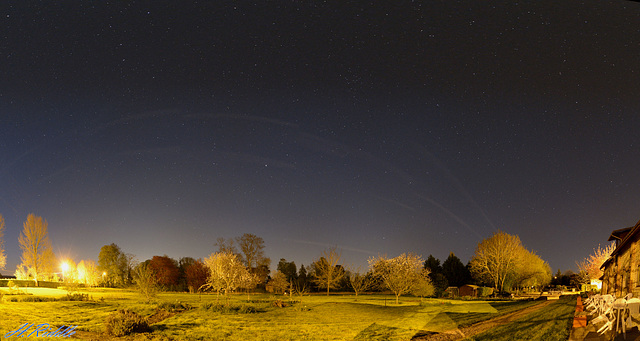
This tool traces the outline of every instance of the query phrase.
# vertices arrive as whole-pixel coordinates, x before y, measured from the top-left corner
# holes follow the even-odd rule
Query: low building
[[[463,297],[466,296],[473,297],[477,297],[480,295],[481,291],[479,286],[475,285],[467,284],[468,285],[464,285],[459,288],[459,295]]]
[[[450,298],[459,297],[459,291],[458,287],[455,287],[451,286],[453,287],[448,287],[445,291],[445,296]]]
[[[640,297],[640,220],[636,225],[629,227],[612,231],[608,240],[616,242],[616,247],[610,256],[601,267],[603,271],[602,284],[602,293],[614,295],[616,297],[624,297],[627,293],[632,293],[634,297]]]

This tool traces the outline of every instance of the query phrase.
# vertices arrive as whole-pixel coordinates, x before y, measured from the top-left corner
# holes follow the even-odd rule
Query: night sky
[[[640,133],[640,3],[625,1],[533,1],[529,2],[441,1],[238,1],[84,1],[70,2],[34,1],[4,2],[0,7],[0,212],[6,219],[5,246],[9,263],[2,274],[12,274],[20,260],[18,236],[29,212],[45,218],[56,256],[97,260],[100,247],[113,242],[142,261],[157,255],[202,258],[217,250],[216,237],[232,238],[250,232],[263,238],[274,269],[280,257],[307,266],[327,247],[338,246],[345,265],[364,265],[370,256],[408,252],[445,259],[452,251],[466,264],[480,241],[499,230],[519,235],[526,248],[536,251],[555,271],[572,269],[599,244],[605,244],[611,230],[631,226],[640,219]]]

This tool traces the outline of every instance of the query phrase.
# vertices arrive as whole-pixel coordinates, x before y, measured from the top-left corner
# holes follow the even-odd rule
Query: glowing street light
[[[69,269],[69,264],[65,261],[64,260],[61,264],[62,273],[63,277],[63,283],[65,280],[65,271],[66,273]]]

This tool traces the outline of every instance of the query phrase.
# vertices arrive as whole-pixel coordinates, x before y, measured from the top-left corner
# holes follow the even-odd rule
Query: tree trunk
[[[398,306],[399,302],[399,294],[396,294],[396,303]]]

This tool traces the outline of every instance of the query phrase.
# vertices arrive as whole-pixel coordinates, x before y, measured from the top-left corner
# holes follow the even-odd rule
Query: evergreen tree
[[[471,276],[468,270],[458,257],[452,252],[451,252],[448,258],[444,262],[442,266],[442,273],[446,278],[448,282],[449,286],[453,286],[458,287],[469,283]]]
[[[440,264],[440,260],[436,258],[431,254],[424,263],[424,269],[430,270],[429,277],[434,287],[436,297],[439,297],[447,289],[448,285],[447,279],[442,272],[442,267]]]

